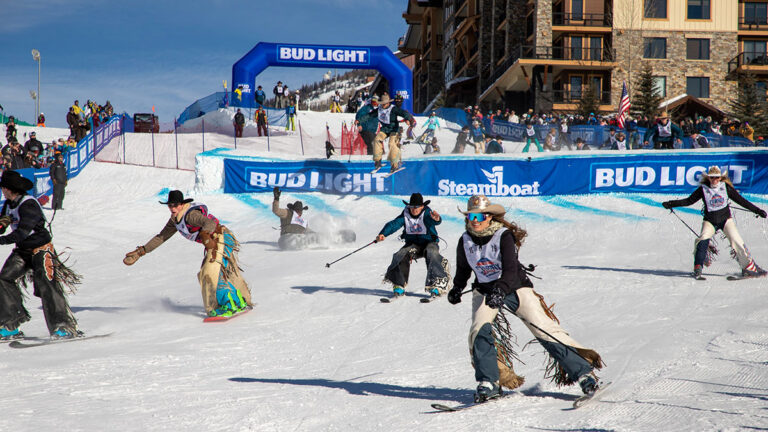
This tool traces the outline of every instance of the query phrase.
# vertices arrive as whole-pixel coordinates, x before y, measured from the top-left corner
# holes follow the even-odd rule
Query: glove
[[[457,287],[453,287],[449,292],[448,295],[448,299],[449,303],[453,304],[457,304],[461,302],[462,289]]]
[[[0,229],[4,229],[9,226],[12,222],[12,220],[10,216],[4,216],[0,217]]]
[[[490,294],[486,296],[485,302],[488,307],[495,309],[499,309],[503,306],[504,302],[504,298],[505,296],[503,292],[498,288],[494,288]]]
[[[281,192],[279,188],[280,187],[274,187],[273,192],[274,198],[275,200],[279,200],[279,199]]]
[[[145,248],[142,246],[138,246],[135,250],[130,252],[126,254],[123,260],[124,264],[129,266],[134,264],[140,257],[146,254]]]
[[[671,209],[672,207],[671,202],[669,201],[664,201],[666,202],[662,202],[662,206],[666,209]]]
[[[767,214],[765,210],[760,209],[759,212],[757,212],[758,215],[763,218],[766,218]]]
[[[216,237],[211,233],[204,231],[200,231],[198,236],[207,251],[211,250],[211,256],[210,261],[211,263],[215,262],[218,245],[218,241]]]

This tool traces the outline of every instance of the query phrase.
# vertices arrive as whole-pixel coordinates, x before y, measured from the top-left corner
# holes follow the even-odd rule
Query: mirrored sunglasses
[[[482,222],[490,218],[491,216],[490,214],[482,213],[468,213],[466,216],[467,220],[472,221]]]

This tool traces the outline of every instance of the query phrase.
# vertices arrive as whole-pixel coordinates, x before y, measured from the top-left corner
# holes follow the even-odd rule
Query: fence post
[[[121,133],[123,152],[123,159],[122,163],[126,165],[126,151],[125,132],[125,128],[121,126]],[[124,116],[122,120],[124,126]]]
[[[202,119],[202,152],[206,151],[205,150],[204,129],[204,119]]]
[[[237,126],[232,125],[234,126],[234,148],[237,149]]]
[[[151,130],[151,139],[152,145],[153,165],[151,166],[155,167],[156,166],[155,155],[155,149],[154,136],[153,127]]]
[[[270,139],[269,126],[267,125],[265,126],[266,130],[266,134],[268,147],[268,152],[270,152]]]
[[[303,156],[305,154],[304,150],[303,141],[303,136],[300,120],[297,119],[298,125],[299,125],[300,139],[301,147]]]
[[[174,118],[174,135],[175,139],[176,155],[176,168],[178,171],[179,167],[179,163],[178,144],[178,137],[177,128],[178,124],[176,118]]]

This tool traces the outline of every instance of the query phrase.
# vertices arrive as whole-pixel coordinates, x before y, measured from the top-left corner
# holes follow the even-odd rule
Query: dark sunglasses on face
[[[466,217],[468,221],[473,221],[482,222],[492,217],[488,214],[484,213],[468,213]]]

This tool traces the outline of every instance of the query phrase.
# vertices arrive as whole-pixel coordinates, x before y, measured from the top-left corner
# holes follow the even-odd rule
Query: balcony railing
[[[749,30],[768,31],[768,16],[762,17],[749,17],[739,16],[739,24],[738,26],[739,30]]]
[[[558,90],[553,90],[553,102],[558,103],[572,103],[576,104],[580,102],[583,95],[583,91],[587,91],[585,87],[584,89]],[[598,96],[600,105],[611,105],[611,90],[600,91]]]
[[[519,59],[542,59],[609,62],[615,60],[615,50],[606,48],[595,49],[591,48],[576,48],[541,46],[531,46],[526,45],[517,47],[504,62],[493,69],[493,73],[490,78],[490,82],[494,82]]]
[[[611,27],[611,20],[609,15],[605,14],[581,13],[571,13],[557,12],[552,14],[552,25],[557,26],[568,26],[591,27]]]
[[[742,52],[728,62],[728,73],[732,73],[742,66],[748,65],[751,66],[768,66],[768,54],[765,52],[751,52]]]

